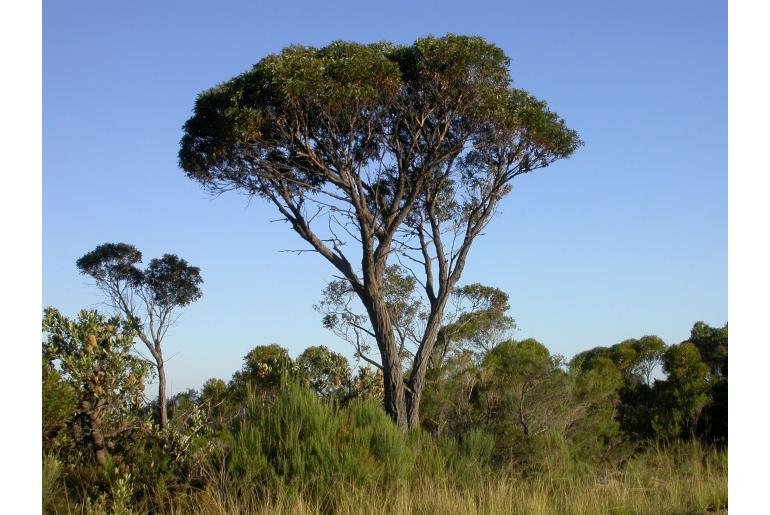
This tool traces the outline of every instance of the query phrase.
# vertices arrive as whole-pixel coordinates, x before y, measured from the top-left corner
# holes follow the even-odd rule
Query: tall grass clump
[[[354,400],[339,412],[340,425],[337,444],[345,479],[354,483],[365,485],[374,483],[382,485],[391,485],[407,478],[412,474],[415,463],[414,454],[401,434],[378,402],[371,400]]]
[[[411,474],[414,462],[413,456],[405,440],[380,406],[373,401],[353,401],[342,409],[335,403],[322,402],[309,388],[288,381],[270,406],[262,405],[252,393],[247,391],[247,408],[245,416],[236,428],[229,456],[229,475],[237,480],[237,490],[257,491],[264,499],[275,499],[276,492],[286,492],[318,499],[327,498],[343,485],[388,487],[406,478]]]

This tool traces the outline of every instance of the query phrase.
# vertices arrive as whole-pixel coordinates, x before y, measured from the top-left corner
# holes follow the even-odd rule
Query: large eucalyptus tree
[[[182,169],[211,192],[239,190],[271,202],[291,228],[316,252],[329,261],[363,304],[378,348],[384,376],[385,408],[401,429],[419,426],[419,406],[429,360],[442,323],[445,307],[461,276],[472,243],[489,222],[502,198],[511,191],[510,182],[516,177],[570,156],[582,142],[545,103],[510,85],[509,60],[501,49],[479,37],[449,36],[422,38],[410,45],[364,44],[337,41],[323,48],[292,46],[259,61],[252,69],[199,95],[192,117],[186,122],[179,155]],[[398,260],[409,267],[419,283],[429,308],[419,343],[406,373],[402,365],[397,334],[387,306],[383,279],[389,266]]]

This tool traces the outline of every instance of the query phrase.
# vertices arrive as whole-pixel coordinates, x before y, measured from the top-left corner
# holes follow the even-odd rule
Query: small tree
[[[168,330],[179,317],[177,310],[199,299],[201,295],[200,285],[202,281],[199,268],[191,266],[184,260],[173,254],[165,254],[160,258],[152,259],[143,271],[136,266],[142,259],[142,253],[135,247],[125,243],[104,243],[78,259],[76,264],[81,273],[91,276],[96,281],[96,285],[105,295],[110,305],[124,316],[152,356],[158,377],[159,385],[158,395],[159,419],[161,427],[167,426],[166,381],[162,343]]]
[[[445,359],[448,352],[470,350],[477,362],[498,344],[506,339],[507,335],[516,327],[513,319],[505,313],[509,310],[508,295],[500,289],[475,283],[454,289],[451,301],[453,307],[445,318],[447,322],[439,332],[434,353],[432,366],[439,366]]]
[[[449,354],[441,361],[440,366],[431,366],[426,376],[426,381],[432,386],[426,389],[424,394],[422,424],[424,428],[439,436],[447,435],[456,437],[477,427],[480,420],[479,411],[474,404],[479,383],[479,372],[474,355],[468,349]]]
[[[234,373],[228,388],[236,400],[241,401],[246,400],[248,388],[253,388],[255,396],[258,400],[264,403],[273,399],[279,391],[284,375],[293,375],[294,365],[286,349],[277,344],[255,346],[243,359],[242,369]]]
[[[548,430],[563,426],[568,413],[570,394],[568,376],[561,368],[561,356],[551,356],[546,347],[534,339],[527,339],[520,342],[508,341],[502,343],[485,355],[482,365],[482,378],[484,382],[485,409],[490,417],[513,423],[518,433],[526,437],[535,436]]]
[[[689,340],[698,348],[704,362],[709,366],[712,375],[717,378],[727,378],[728,374],[728,325],[726,324],[722,327],[712,327],[701,321],[694,323]]]
[[[186,122],[179,155],[185,173],[214,193],[237,189],[271,202],[291,228],[308,244],[310,249],[330,262],[362,303],[376,345],[384,378],[385,408],[400,428],[419,427],[419,407],[427,370],[447,304],[463,272],[471,246],[490,221],[515,178],[571,155],[582,142],[545,103],[512,86],[504,51],[478,37],[448,35],[418,39],[413,45],[335,43],[323,48],[293,46],[261,60],[251,70],[198,96],[193,117]],[[397,262],[410,268],[429,309],[405,378],[395,321],[388,306],[385,277],[389,265]]]
[[[204,383],[201,390],[199,402],[208,414],[210,422],[212,428],[219,430],[225,427],[226,422],[226,418],[231,412],[230,397],[226,382],[218,378],[211,378]]]
[[[696,322],[691,331],[689,341],[697,347],[701,355],[703,361],[710,369],[709,387],[711,400],[704,412],[701,421],[701,429],[707,438],[726,441],[728,432],[728,325],[726,324],[722,327],[712,327],[703,322]]]
[[[75,389],[76,407],[73,423],[73,438],[75,443],[85,442],[92,450],[95,461],[101,465],[105,464],[109,449],[113,448],[116,439],[135,428],[134,419],[143,401],[144,381],[148,368],[146,363],[131,354],[134,336],[133,328],[116,317],[108,318],[95,311],[81,311],[75,321],[62,316],[55,308],[48,307],[43,314],[43,331],[48,335],[43,344],[43,357],[49,370],[56,370],[59,377]]]
[[[591,460],[610,458],[619,455],[614,452],[623,450],[621,426],[617,420],[618,393],[624,381],[621,372],[611,358],[599,357],[581,367],[572,361],[569,368],[571,382],[572,396],[564,432],[574,444],[574,450],[582,455],[582,459]]]
[[[692,342],[686,341],[678,345],[672,345],[666,351],[663,358],[663,368],[668,378],[660,386],[658,390],[659,399],[657,404],[658,412],[654,418],[653,425],[658,435],[664,438],[674,438],[683,435],[687,437],[694,436],[700,414],[709,401],[709,366],[702,361],[698,348]]]
[[[335,399],[342,400],[350,395],[352,386],[352,379],[348,361],[343,355],[330,351],[326,346],[315,346],[307,348],[296,360],[295,365],[300,378],[307,382],[313,391],[323,400]]]
[[[635,368],[636,372],[644,381],[648,387],[652,387],[652,375],[657,368],[662,365],[663,360],[663,356],[666,350],[666,344],[660,337],[653,335],[646,335],[633,342],[633,346],[636,352],[636,363]]]

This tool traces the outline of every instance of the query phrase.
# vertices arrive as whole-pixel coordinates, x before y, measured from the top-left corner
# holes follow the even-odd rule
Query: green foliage
[[[565,434],[572,447],[572,451],[579,461],[587,463],[607,461],[612,463],[627,457],[629,450],[624,444],[624,438],[617,417],[617,410],[619,398],[618,393],[623,383],[622,374],[615,364],[606,358],[595,359],[589,369],[570,369],[572,394],[570,404],[570,412]]]
[[[276,344],[256,346],[244,357],[242,369],[234,374],[230,383],[229,388],[235,398],[240,401],[246,400],[247,385],[252,385],[263,402],[267,402],[275,395],[279,388],[284,375],[292,375],[294,371],[294,364],[286,349]]]
[[[403,437],[379,405],[371,401],[354,401],[342,409],[334,404],[324,403],[310,390],[290,381],[281,390],[270,410],[263,410],[252,392],[247,399],[249,409],[245,419],[239,424],[230,456],[229,466],[232,473],[243,479],[249,488],[258,488],[267,496],[271,490],[283,487],[294,487],[318,494],[328,491],[337,483],[381,485],[396,481],[409,471],[411,458]]]
[[[382,408],[381,404],[373,400],[354,400],[340,411],[341,422],[338,447],[342,456],[342,473],[347,476],[348,481],[375,484],[388,485],[406,477],[411,473],[414,458],[404,438]]]
[[[61,373],[49,362],[43,359],[42,368],[42,436],[44,452],[56,452],[57,447],[62,445],[61,439],[66,440],[67,436],[66,428],[76,414],[78,399],[78,391],[72,383],[63,379]]]
[[[308,383],[310,387],[321,399],[326,400],[336,399],[342,401],[350,394],[352,379],[349,365],[347,359],[342,355],[331,351],[325,346],[308,347],[296,360],[295,365],[300,378]]]
[[[222,379],[212,378],[205,382],[202,388],[200,396],[201,401],[209,403],[210,405],[214,405],[224,399],[227,393],[227,384]]]
[[[462,434],[459,440],[459,450],[465,457],[477,466],[484,466],[491,463],[495,444],[495,436],[481,429],[475,428]]]
[[[281,136],[274,115],[296,115],[300,111],[313,120],[328,116],[332,122],[342,125],[354,120],[350,107],[355,106],[358,111],[376,110],[380,104],[395,95],[400,82],[397,66],[385,58],[384,53],[389,46],[382,44],[366,45],[342,42],[336,42],[323,49],[299,46],[288,47],[279,54],[269,56],[260,61],[252,70],[201,94],[195,104],[196,115],[186,123],[180,158],[181,165],[190,173],[199,174],[227,158],[229,141],[243,146],[266,142]],[[366,153],[372,150],[360,146],[356,151]],[[364,129],[362,120],[354,125],[360,130]]]
[[[488,421],[511,442],[531,437],[564,426],[568,414],[567,410],[570,393],[568,376],[560,367],[559,356],[552,357],[546,348],[534,339],[528,339],[520,342],[511,341],[503,342],[488,353],[482,363],[483,382],[481,388],[481,405]]]
[[[702,322],[696,322],[693,327],[688,341],[695,345],[698,349],[704,363],[710,368],[708,392],[709,400],[699,420],[699,426],[697,430],[703,437],[709,440],[718,441],[726,444],[728,433],[727,421],[728,417],[728,324],[720,328],[713,328]]]
[[[715,441],[723,445],[727,445],[728,431],[728,381],[726,377],[714,381],[711,385],[709,391],[710,403],[705,407],[701,417],[698,432],[706,441]]]
[[[660,361],[661,347],[666,348],[661,339],[655,336],[645,336],[640,339],[629,339],[610,347],[598,347],[579,353],[570,361],[570,368],[574,375],[598,386],[597,392],[611,392],[616,409],[611,414],[606,407],[601,411],[603,417],[592,417],[592,421],[597,423],[603,418],[606,436],[617,432],[618,428],[634,439],[648,438],[652,436],[651,411],[653,403],[651,387],[649,385],[653,371]]]
[[[55,369],[59,381],[64,381],[69,384],[77,401],[70,426],[72,447],[69,452],[78,453],[86,449],[90,449],[90,457],[101,464],[105,464],[107,454],[128,434],[142,425],[135,415],[143,401],[144,381],[148,374],[148,364],[131,354],[134,335],[130,327],[117,317],[108,318],[95,311],[81,311],[75,320],[70,320],[59,313],[56,309],[50,307],[45,309],[43,320],[43,330],[47,336],[43,344],[43,355],[49,369]],[[89,461],[88,456],[83,456],[84,461]]]
[[[225,428],[228,422],[231,409],[231,398],[227,383],[221,379],[212,378],[205,382],[200,394],[199,402],[204,408],[209,417],[209,424],[213,430],[220,430]]]
[[[576,355],[570,364],[572,370],[585,372],[594,369],[601,369],[606,378],[618,376],[622,379],[615,388],[619,401],[615,417],[626,437],[632,442],[642,443],[657,440],[672,441],[679,438],[691,438],[696,436],[712,441],[727,442],[727,326],[716,330],[699,321],[694,326],[689,341],[669,347],[658,336],[646,335],[638,339],[630,339],[609,347],[597,347]],[[654,380],[654,376],[659,367],[666,378]],[[709,356],[708,363],[703,360],[700,348]]]
[[[467,351],[462,353],[453,353],[443,360],[441,366],[431,368],[426,376],[429,386],[425,391],[421,407],[421,415],[423,427],[439,437],[448,435],[457,436],[469,431],[480,423],[481,417],[477,404],[479,379],[479,371],[471,352]]]
[[[155,304],[164,307],[184,307],[197,300],[202,296],[200,285],[203,281],[198,267],[190,266],[187,261],[172,254],[164,254],[161,259],[155,258],[150,261],[143,274],[143,280]]]
[[[124,243],[106,243],[98,246],[92,251],[79,258],[76,263],[77,268],[83,273],[89,275],[98,281],[120,281],[134,286],[140,284],[143,278],[141,271],[135,266],[142,261],[142,253],[132,245]]]
[[[697,347],[692,343],[687,341],[677,345],[671,346],[666,352],[663,359],[663,367],[668,379],[661,386],[661,396],[657,406],[658,410],[653,418],[653,425],[657,434],[663,438],[670,439],[682,436],[693,436],[697,425],[700,414],[709,401],[707,378],[709,373],[709,367],[701,361],[701,357]]]
[[[718,328],[713,328],[703,322],[696,322],[692,328],[690,337],[688,341],[692,343],[698,348],[703,360],[709,367],[712,375],[719,377],[727,377],[728,373],[728,327],[726,323],[724,327]]]
[[[665,342],[659,337],[652,335],[646,335],[634,341],[632,345],[636,353],[635,362],[635,374],[641,378],[648,386],[652,386],[652,375],[656,368],[662,364],[662,360],[666,347]]]
[[[453,294],[453,302],[458,307],[459,315],[454,321],[442,327],[439,333],[432,357],[433,366],[437,366],[445,360],[447,355],[453,352],[462,353],[468,350],[474,353],[477,359],[503,340],[503,336],[515,328],[515,323],[513,319],[505,314],[509,310],[508,295],[499,289],[476,283],[456,288]]]
[[[164,310],[185,306],[199,299],[201,295],[200,285],[203,281],[198,267],[190,266],[184,259],[172,254],[165,254],[160,258],[153,258],[143,271],[136,265],[142,261],[142,253],[132,245],[124,243],[104,243],[77,260],[76,265],[82,274],[91,276],[117,306],[121,311],[132,311],[125,295],[129,291],[134,291],[152,305]],[[123,313],[127,316],[131,316],[135,313]]]
[[[64,492],[64,486],[62,478],[62,474],[63,464],[56,457],[46,453],[42,458],[42,501],[43,513],[49,513],[65,511],[63,506],[61,506]]]
[[[354,376],[352,384],[352,398],[363,400],[373,400],[381,404],[384,398],[383,375],[381,370],[377,370],[367,367],[359,367],[357,374]]]

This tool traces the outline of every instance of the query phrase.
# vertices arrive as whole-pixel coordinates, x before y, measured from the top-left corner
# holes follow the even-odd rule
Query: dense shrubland
[[[345,357],[322,346],[310,347],[295,359],[279,345],[257,346],[245,355],[243,366],[229,380],[209,379],[201,389],[178,393],[168,401],[169,424],[161,429],[155,404],[140,402],[151,368],[129,351],[135,334],[121,319],[84,310],[72,321],[50,307],[44,315],[43,372],[43,504],[45,512],[120,513],[155,511],[178,513],[252,511],[374,513],[386,506],[393,511],[447,511],[536,513],[693,512],[726,507],[727,377],[727,326],[716,329],[698,321],[687,341],[669,347],[652,335],[582,352],[567,362],[535,340],[507,339],[481,350],[478,345],[458,344],[433,362],[423,403],[422,429],[401,433],[382,407],[383,386],[380,371],[366,367],[352,368]]]

